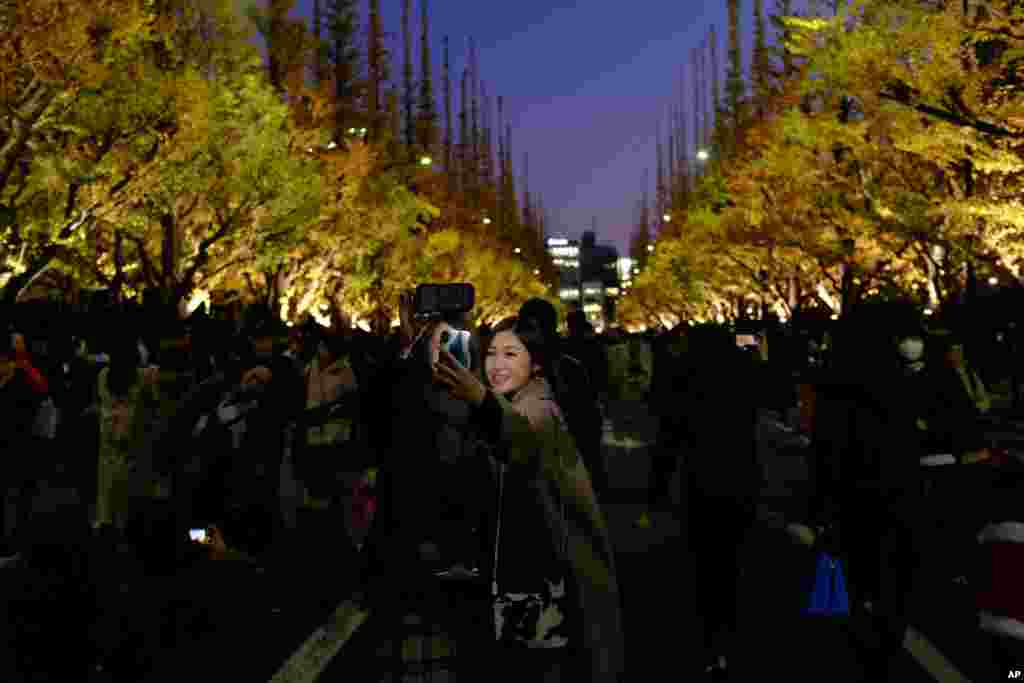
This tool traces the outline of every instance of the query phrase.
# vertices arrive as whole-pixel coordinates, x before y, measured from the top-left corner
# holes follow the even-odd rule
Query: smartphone
[[[748,346],[757,346],[758,343],[755,335],[749,334],[736,334],[736,343],[737,347],[742,348]]]
[[[191,540],[195,542],[202,543],[206,543],[207,536],[206,529],[200,528],[189,529],[189,535]]]
[[[471,335],[469,331],[461,330],[446,331],[442,334],[441,341],[441,348],[449,352],[463,368],[471,369],[470,339]]]

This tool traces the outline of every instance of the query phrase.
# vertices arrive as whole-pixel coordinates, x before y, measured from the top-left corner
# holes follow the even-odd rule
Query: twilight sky
[[[452,50],[453,82],[463,67],[467,37],[473,36],[478,47],[481,77],[491,94],[505,96],[506,116],[512,124],[514,163],[521,179],[524,152],[529,152],[530,190],[542,192],[550,217],[549,234],[576,237],[596,219],[598,240],[614,243],[623,255],[628,255],[628,239],[634,223],[634,206],[643,188],[644,169],[650,169],[650,186],[654,186],[655,128],[678,93],[681,66],[686,65],[687,107],[692,97],[690,49],[700,46],[711,23],[716,25],[719,39],[719,64],[725,70],[726,0],[635,0],[629,4],[608,0],[482,0],[429,0],[435,81],[440,110],[441,39],[448,34]],[[401,0],[382,1],[384,29],[392,35],[392,73],[401,74],[400,28]],[[749,62],[752,1],[740,0],[745,64]],[[294,14],[309,17],[312,0],[299,0]],[[419,17],[419,0],[414,0],[414,16]],[[692,112],[686,118],[692,136]],[[360,20],[365,23],[365,1]],[[765,1],[767,12],[774,3]]]

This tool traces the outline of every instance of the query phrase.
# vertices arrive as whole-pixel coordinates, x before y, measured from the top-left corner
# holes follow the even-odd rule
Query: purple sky
[[[472,36],[478,45],[481,76],[492,95],[504,95],[511,124],[516,169],[521,175],[524,151],[529,153],[531,190],[542,192],[551,219],[549,233],[576,237],[597,218],[598,240],[614,243],[625,256],[634,220],[634,206],[642,191],[644,168],[651,168],[650,185],[654,185],[655,127],[677,94],[681,65],[690,79],[690,49],[701,44],[710,24],[715,24],[719,35],[719,62],[725,69],[726,0],[636,0],[628,4],[598,0],[518,0],[511,2],[456,0],[430,0],[435,83],[439,83],[442,37],[451,37],[453,73],[461,73],[467,37]],[[395,37],[392,59],[393,72],[400,75],[401,57],[397,40],[400,30],[401,0],[382,1],[385,29]],[[752,0],[741,0],[741,30],[744,35],[744,62],[749,63]],[[296,14],[309,17],[312,0],[297,0]],[[689,103],[693,86],[688,80],[686,88]],[[414,15],[419,16],[419,0],[414,0]],[[365,23],[365,1],[360,20]],[[692,113],[686,121],[692,130]]]

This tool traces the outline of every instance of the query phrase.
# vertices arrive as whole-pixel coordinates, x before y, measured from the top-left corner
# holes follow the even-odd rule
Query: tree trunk
[[[168,294],[173,291],[175,284],[175,277],[179,260],[179,242],[176,223],[173,214],[166,213],[161,216],[160,221],[162,237],[161,262],[162,268],[161,286]],[[168,301],[165,303],[174,303]]]
[[[976,269],[973,260],[968,260],[967,265],[965,296],[965,303],[971,308],[976,304],[978,296],[978,286]]]
[[[926,257],[927,279],[927,284],[929,300],[929,304],[933,307],[940,306],[942,298],[940,289],[939,278],[939,268],[933,259]]]
[[[3,288],[2,297],[3,304],[8,305],[14,304],[23,293],[42,275],[47,271],[57,255],[59,249],[54,245],[50,245],[44,249],[42,254],[30,262],[25,271],[19,274],[12,275]]]
[[[115,274],[110,286],[112,300],[119,304],[122,302],[122,291],[125,278],[123,265],[123,233],[118,229],[114,229],[114,252]]]
[[[840,310],[836,312],[843,315],[849,312],[855,302],[856,293],[853,280],[853,270],[851,264],[847,263],[843,267],[840,298]]]

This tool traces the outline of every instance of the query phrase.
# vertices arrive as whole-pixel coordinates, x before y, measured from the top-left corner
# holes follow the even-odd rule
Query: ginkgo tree
[[[744,291],[786,313],[818,302],[838,315],[863,298],[898,295],[933,307],[955,295],[979,268],[1019,278],[1022,255],[1021,181],[1024,144],[1024,111],[1019,74],[1024,48],[1018,28],[1021,9],[1011,2],[965,4],[856,0],[836,6],[833,17],[781,17],[789,60],[785,74],[756,121],[747,121],[736,145],[702,177],[685,210],[677,211],[673,232],[657,243],[658,253],[682,252],[691,264],[701,263],[702,293],[690,293],[701,305],[716,299],[742,317]],[[666,264],[655,257],[640,282],[671,282]],[[643,293],[666,307],[667,294],[655,287],[634,287],[631,299]]]
[[[13,301],[32,281],[64,255],[82,244],[83,231],[93,219],[91,203],[83,200],[81,190],[94,180],[98,166],[118,149],[150,131],[166,134],[173,123],[167,112],[175,110],[166,97],[150,97],[159,84],[139,82],[139,65],[151,47],[158,19],[144,4],[131,0],[101,0],[91,3],[26,0],[3,5],[4,39],[0,41],[0,271],[4,300]]]
[[[203,78],[233,70],[258,56],[236,21],[230,0],[173,0],[157,5],[137,0],[56,3],[43,0],[16,3],[14,39],[0,44],[0,73],[5,111],[0,127],[4,173],[0,187],[0,218],[5,256],[2,271],[5,298],[12,301],[45,270],[56,267],[72,271],[84,286],[98,282],[118,289],[127,285],[124,271],[139,263],[125,252],[123,236],[109,220],[128,204],[138,188],[154,183],[157,168],[172,148],[195,144],[189,136],[201,135],[209,104]],[[112,274],[111,261],[126,261]]]
[[[812,133],[821,144],[835,146],[865,162],[859,170],[864,197],[876,214],[876,224],[902,236],[916,260],[933,302],[953,292],[956,273],[965,265],[972,267],[981,262],[1013,268],[1020,257],[1021,214],[1020,191],[1024,113],[1018,74],[1024,37],[1014,29],[1021,10],[1010,3],[985,3],[985,12],[964,12],[964,3],[883,2],[859,0],[830,20],[820,19],[802,29],[811,67],[820,77],[814,87],[821,98],[840,102],[855,113],[858,123],[815,125]]]
[[[195,92],[202,93],[207,105],[203,115],[186,121],[193,129],[159,152],[149,174],[134,178],[115,205],[108,205],[98,216],[116,227],[133,246],[141,267],[138,271],[148,286],[162,291],[164,303],[178,305],[198,289],[216,288],[231,269],[259,268],[263,258],[290,250],[320,211],[319,161],[295,143],[288,124],[288,107],[277,96],[257,64],[236,73],[224,72],[208,79],[196,73],[191,82]],[[109,261],[109,253],[100,258]]]
[[[180,312],[210,290],[240,289],[290,320],[324,305],[345,306],[351,316],[387,322],[395,316],[399,292],[422,282],[461,280],[476,284],[481,321],[514,312],[525,297],[549,295],[550,268],[543,266],[536,225],[526,216],[520,221],[511,188],[500,187],[507,212],[499,231],[484,228],[482,213],[497,211],[497,183],[481,179],[470,194],[456,190],[440,172],[419,165],[382,125],[375,135],[339,139],[337,107],[328,84],[308,85],[303,77],[307,54],[318,48],[288,16],[289,2],[273,2],[267,11],[241,13],[233,0],[169,0],[154,5],[143,0],[101,0],[96,3],[27,0],[0,5],[0,20],[16,39],[0,44],[0,258],[5,297],[12,300],[49,268],[58,267],[74,274],[81,284],[107,286],[116,297],[154,288]],[[253,43],[250,17],[267,35],[273,62],[268,70]]]

